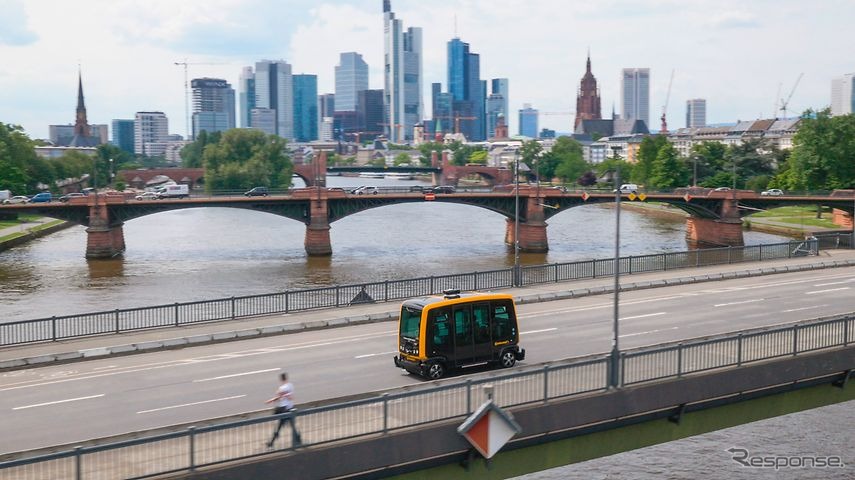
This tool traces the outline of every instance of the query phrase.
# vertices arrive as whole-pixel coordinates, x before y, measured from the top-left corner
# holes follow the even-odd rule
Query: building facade
[[[209,133],[225,131],[236,127],[235,100],[235,92],[231,85],[224,79],[208,78],[201,78],[191,80],[192,100],[192,130],[194,140],[203,130]]]
[[[293,83],[291,65],[283,60],[275,61],[263,60],[255,64],[256,109],[269,109],[274,112],[274,134],[289,140],[294,140]],[[263,127],[252,124],[253,127],[265,130],[267,125]]]
[[[596,79],[592,73],[590,55],[588,55],[586,66],[586,72],[581,80],[579,89],[577,90],[576,115],[573,128],[575,132],[582,120],[597,120],[601,119],[601,101]]]
[[[644,121],[649,130],[650,123],[649,118],[650,96],[650,68],[624,68],[622,71],[621,94],[622,102],[622,113],[621,117],[624,119],[636,119]]]
[[[831,87],[831,115],[843,115],[855,112],[855,73],[851,73],[832,79]]]
[[[112,122],[112,138],[110,143],[124,151],[133,154],[134,152],[134,120],[126,119],[114,119]]]
[[[242,69],[239,79],[238,92],[239,127],[244,128],[248,128],[252,126],[251,121],[251,113],[252,109],[256,108],[256,100],[255,75],[251,66],[247,66]]]
[[[318,139],[317,75],[301,74],[299,75],[293,75],[293,92],[294,104],[293,108],[294,116],[294,140],[298,142],[308,142]]]
[[[134,123],[134,154],[151,157],[160,156],[164,156],[166,149],[166,143],[169,139],[168,128],[168,117],[162,112],[155,111],[151,112],[136,112]]]
[[[335,111],[357,111],[358,92],[369,89],[369,69],[361,54],[354,52],[340,53],[340,59],[339,64],[335,68]]]
[[[404,31],[402,21],[396,18],[391,9],[391,0],[383,0],[384,24],[384,105],[387,131],[389,140],[394,143],[403,143],[413,139],[412,127],[423,119],[422,89],[423,76],[422,59],[422,28],[411,27]]]
[[[706,126],[706,99],[689,99],[686,104],[686,128],[698,128]]]
[[[480,78],[480,55],[471,52],[469,44],[462,41],[458,38],[454,38],[447,43],[447,69],[448,91],[452,99],[452,118],[443,119],[454,123],[454,133],[462,133],[469,141],[482,141],[486,139],[486,110],[485,106],[486,98],[485,86]]]
[[[524,108],[519,110],[519,133],[520,135],[532,138],[537,138],[538,132],[538,119],[539,113],[537,109],[532,108],[530,104],[524,104]]]
[[[360,134],[359,141],[368,140],[372,140],[383,133],[384,110],[383,103],[383,90],[379,89],[367,89],[358,92],[357,99],[357,124]]]

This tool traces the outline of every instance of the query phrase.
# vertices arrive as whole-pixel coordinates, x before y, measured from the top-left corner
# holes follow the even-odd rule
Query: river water
[[[0,322],[59,315],[272,292],[284,290],[506,268],[513,265],[513,252],[504,243],[505,217],[482,208],[436,202],[377,207],[332,223],[331,233],[332,257],[307,257],[304,248],[304,224],[271,214],[232,208],[200,208],[165,212],[134,219],[123,225],[127,250],[122,257],[109,260],[85,260],[86,228],[76,226],[0,253]],[[521,254],[521,263],[525,265],[614,257],[614,207],[589,206],[572,208],[548,220],[548,254]],[[621,256],[686,250],[684,220],[655,217],[621,209]],[[419,181],[329,177],[329,186],[415,184]],[[745,232],[746,244],[779,242],[784,238],[756,232]]]

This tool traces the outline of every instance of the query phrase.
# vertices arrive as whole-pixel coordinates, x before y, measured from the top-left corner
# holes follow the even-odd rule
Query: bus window
[[[493,304],[493,342],[497,345],[511,342],[515,340],[517,335],[515,318],[513,318],[511,305],[506,301],[495,301]]]
[[[490,343],[489,312],[489,304],[479,304],[473,306],[473,315],[475,327],[474,334],[476,344],[486,343]]]
[[[447,309],[435,309],[430,312],[430,317],[429,324],[432,329],[432,335],[431,339],[433,347],[428,349],[438,354],[448,354],[454,351],[451,343],[449,313]]]
[[[402,308],[400,319],[400,336],[415,339],[419,338],[419,331],[421,314],[421,310],[410,308]]]
[[[455,344],[458,346],[469,346],[472,342],[472,333],[470,317],[468,308],[463,308],[461,309],[455,309],[454,313],[455,331]]]

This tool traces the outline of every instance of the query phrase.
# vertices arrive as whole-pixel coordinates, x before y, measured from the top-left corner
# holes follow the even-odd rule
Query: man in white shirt
[[[266,401],[266,403],[275,403],[276,405],[273,414],[276,415],[287,413],[294,410],[293,395],[293,385],[288,380],[287,374],[284,372],[280,374],[281,385],[278,388],[275,396]],[[275,441],[278,438],[280,430],[286,422],[290,423],[293,433],[292,438],[294,447],[301,445],[301,438],[299,433],[296,428],[292,415],[288,415],[280,418],[276,428],[271,439],[267,444],[268,448],[272,448]]]

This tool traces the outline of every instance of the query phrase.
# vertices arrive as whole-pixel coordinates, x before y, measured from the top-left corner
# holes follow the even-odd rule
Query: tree
[[[472,163],[482,165],[486,165],[488,156],[488,152],[485,150],[479,150],[472,152],[467,160],[467,163]]]
[[[855,120],[854,114],[831,116],[830,108],[818,112],[808,111],[801,117],[798,131],[793,139],[794,147],[784,170],[774,181],[779,187],[794,190],[830,190],[840,188],[855,188]]]
[[[53,179],[39,178],[35,176],[37,172],[30,168],[35,162],[43,163],[36,154],[34,148],[34,143],[24,132],[20,126],[0,123],[0,189],[8,189],[22,194],[28,192],[35,191],[38,183],[51,183]]]
[[[716,188],[723,185],[717,183],[711,177],[725,171],[725,154],[727,150],[727,146],[719,142],[709,141],[693,144],[689,159],[693,162],[692,166],[694,170],[694,162],[697,161],[697,174],[698,184],[707,187]]]
[[[574,182],[586,172],[590,171],[589,165],[585,162],[581,144],[571,137],[562,136],[557,139],[552,149],[547,153],[543,155],[539,163],[538,167],[541,178],[546,178],[550,179],[557,176],[565,183]]]
[[[393,165],[396,166],[405,165],[409,165],[412,159],[410,155],[406,153],[400,153],[394,157],[393,161]]]
[[[436,152],[438,157],[441,158],[442,152],[447,148],[444,144],[440,142],[425,142],[418,147],[421,154],[419,159],[420,163],[424,166],[430,166],[432,152]]]
[[[670,142],[666,142],[660,149],[652,166],[651,174],[646,186],[659,189],[671,189],[687,184],[687,174],[685,165],[679,158],[678,152]]]
[[[652,173],[654,163],[661,149],[668,141],[665,135],[655,135],[645,137],[642,141],[639,148],[636,164],[633,169],[633,175],[630,179],[636,183],[646,185]]]
[[[218,144],[222,136],[222,132],[216,132],[210,133],[203,129],[197,137],[195,141],[183,147],[180,152],[182,160],[182,165],[186,168],[201,168],[203,165],[203,155],[205,147],[210,144]]]
[[[217,143],[210,143],[205,146],[202,156],[202,164],[206,170],[205,177],[206,190],[225,189],[246,189],[255,186],[265,186],[273,188],[285,188],[290,186],[293,167],[290,159],[285,153],[285,140],[275,135],[267,135],[258,130],[248,129],[234,129],[224,132]]]

